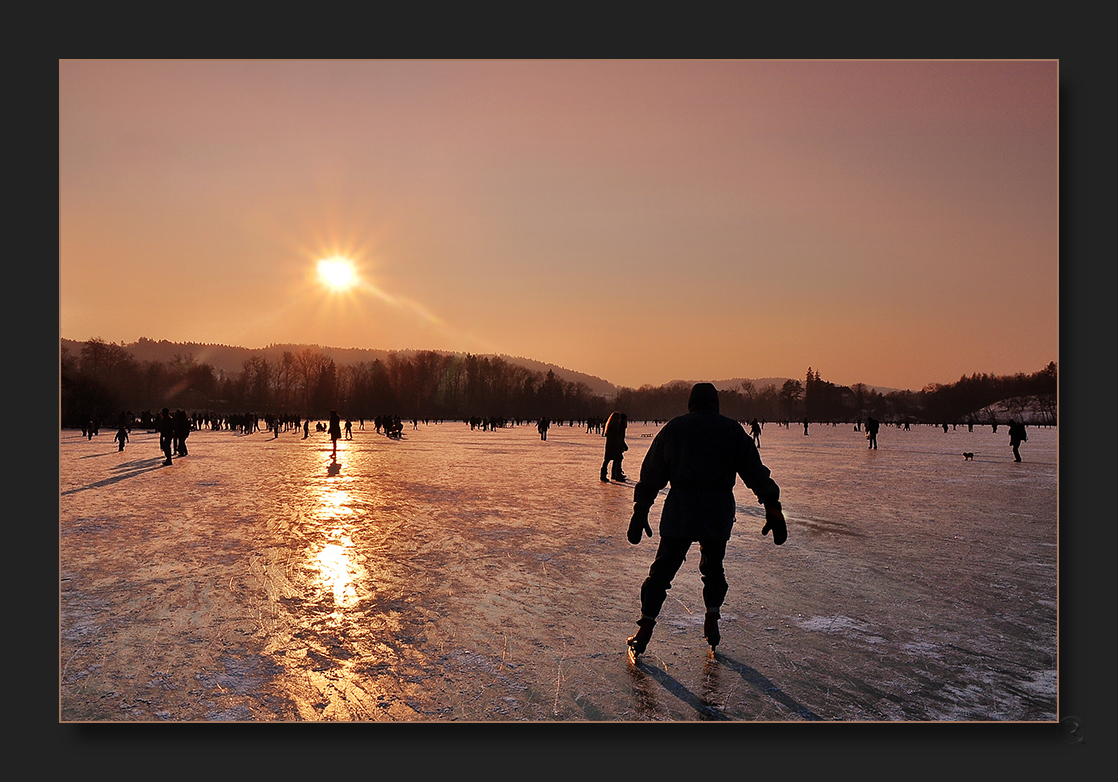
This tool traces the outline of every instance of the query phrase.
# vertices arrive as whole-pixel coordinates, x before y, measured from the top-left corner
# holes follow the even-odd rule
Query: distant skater
[[[600,480],[608,483],[607,468],[612,461],[612,470],[610,475],[614,481],[625,482],[627,477],[622,470],[623,453],[629,449],[625,441],[625,435],[627,427],[627,414],[615,411],[607,419],[605,426],[605,455],[600,474]]]
[[[353,425],[351,420],[347,418],[345,424],[345,440],[352,440]]]
[[[760,446],[761,427],[757,419],[755,417],[750,423],[750,433],[754,443],[755,447],[759,448]]]
[[[162,464],[166,466],[172,465],[172,447],[174,436],[174,422],[168,408],[163,408],[157,423],[160,447],[165,456],[165,460]]]
[[[330,415],[328,431],[332,442],[333,448],[332,458],[336,461],[337,447],[337,441],[342,438],[340,417],[336,410],[331,410]]]
[[[766,522],[760,533],[765,536],[771,529],[775,545],[782,545],[787,538],[787,529],[780,502],[780,489],[761,460],[757,450],[739,422],[719,413],[718,391],[712,383],[698,383],[691,389],[687,414],[672,419],[657,434],[645,456],[634,492],[634,511],[626,534],[630,544],[639,544],[643,535],[652,536],[648,513],[662,487],[671,484],[660,519],[660,542],[651,568],[640,589],[640,616],[637,633],[627,641],[631,661],[644,652],[671,584],[694,541],[700,546],[699,571],[702,577],[705,614],[703,633],[713,652],[721,637],[718,626],[720,611],[728,591],[723,562],[735,519],[734,485],[739,475],[765,509]]]
[[[546,417],[541,417],[537,425],[537,428],[542,441],[547,441],[547,434],[550,427],[550,420]]]
[[[124,451],[125,443],[129,440],[129,435],[126,426],[122,424],[118,430],[114,439],[119,442],[118,452]]]
[[[809,422],[807,418],[806,417],[803,421],[803,427],[804,429],[803,433],[805,436],[809,434],[808,430],[809,428]]]
[[[389,437],[395,439],[402,439],[403,424],[398,415],[392,415],[387,420],[385,424],[385,434]]]
[[[1011,421],[1009,425],[1010,444],[1014,455],[1014,459],[1017,463],[1022,461],[1019,451],[1020,444],[1028,439],[1024,423],[1020,421]]]
[[[307,439],[309,436],[309,418],[304,420],[303,427],[303,439]]]
[[[189,435],[191,426],[185,411],[177,409],[173,417],[173,425],[174,433],[173,435],[175,454],[180,457],[188,455],[188,451],[186,445],[186,441]]]
[[[870,442],[868,448],[876,450],[878,448],[877,437],[879,429],[879,422],[871,416],[867,418],[866,423],[867,440]]]

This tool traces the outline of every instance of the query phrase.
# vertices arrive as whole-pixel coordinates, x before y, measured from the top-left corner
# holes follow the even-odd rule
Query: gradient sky
[[[141,337],[259,347],[275,343],[509,354],[557,364],[627,386],[738,377],[803,376],[811,365],[829,382],[915,389],[975,373],[1031,373],[1058,359],[1058,61],[75,61],[59,61],[60,337],[132,342]],[[347,295],[331,294],[314,277],[316,260],[340,253],[355,260],[364,284]]]

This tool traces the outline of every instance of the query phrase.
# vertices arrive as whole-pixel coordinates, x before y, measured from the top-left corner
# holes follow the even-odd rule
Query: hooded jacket
[[[660,522],[660,535],[684,537],[694,540],[728,540],[734,523],[736,506],[733,490],[738,475],[763,505],[779,501],[779,488],[762,462],[752,439],[738,422],[719,413],[717,390],[708,382],[693,386],[688,403],[688,413],[672,419],[657,434],[645,456],[634,492],[636,510],[646,510],[651,507],[659,491],[670,483]]]

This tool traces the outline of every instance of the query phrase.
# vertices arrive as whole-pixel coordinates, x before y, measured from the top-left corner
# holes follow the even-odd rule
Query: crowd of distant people
[[[204,430],[233,432],[243,436],[268,431],[275,440],[282,433],[301,431],[303,440],[310,436],[311,419],[297,414],[193,412],[164,409],[158,412],[144,410],[137,416],[131,411],[120,412],[114,439],[119,451],[123,451],[134,428],[160,434],[161,449],[165,456],[164,464],[170,464],[173,458],[189,455],[186,443],[190,432]],[[878,449],[878,434],[882,426],[891,426],[910,432],[912,422],[905,420],[881,422],[870,416],[853,422],[854,432],[864,432],[870,449]],[[472,430],[489,431],[520,426],[530,422],[524,419],[499,416],[471,416],[461,420]],[[399,415],[385,414],[373,417],[370,421],[375,432],[393,439],[403,439],[404,423]],[[354,419],[339,417],[336,439],[329,422],[314,421],[314,432],[330,433],[333,440],[353,438]],[[589,416],[565,421],[571,427],[584,426],[587,434],[607,435],[609,417]],[[1008,423],[1011,450],[1015,461],[1021,461],[1020,445],[1028,440],[1025,422],[1011,419]],[[787,429],[791,422],[785,419],[769,422],[755,418],[742,424],[755,447],[760,448],[762,431],[768,422]],[[82,416],[80,429],[83,437],[91,440],[99,434],[102,422],[99,416]],[[535,421],[541,440],[546,441],[551,426],[564,426],[564,420],[541,417]],[[977,422],[969,420],[961,424],[944,422],[931,425],[947,433],[964,424],[972,432]],[[411,417],[412,430],[442,420],[426,417]],[[996,419],[980,422],[991,426],[994,433],[998,432],[999,423]],[[366,418],[357,419],[357,430],[365,431]],[[819,421],[821,425],[839,426],[839,421]],[[803,419],[804,434],[809,435],[809,420]],[[659,425],[662,421],[654,418],[653,423]],[[969,459],[973,454],[963,453]]]

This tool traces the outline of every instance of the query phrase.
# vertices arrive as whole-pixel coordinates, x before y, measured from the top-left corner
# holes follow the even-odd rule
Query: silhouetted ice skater
[[[750,433],[755,446],[759,449],[760,445],[761,426],[755,417],[750,423]]]
[[[174,438],[174,422],[168,408],[163,408],[157,423],[157,427],[159,434],[159,441],[160,447],[165,456],[165,460],[162,466],[168,466],[172,464],[172,446]]]
[[[128,432],[126,426],[122,424],[119,428],[114,438],[119,443],[118,452],[124,451],[125,445],[129,438]]]
[[[615,411],[607,419],[605,426],[605,455],[600,474],[600,480],[608,483],[607,469],[612,461],[612,469],[609,476],[615,480],[624,482],[627,478],[622,469],[623,453],[629,449],[625,441],[625,437],[627,426],[627,414]]]
[[[871,416],[866,419],[867,440],[869,441],[868,449],[878,449],[877,438],[879,428],[879,422]]]
[[[546,417],[541,417],[536,425],[542,441],[547,441],[547,434],[550,427],[550,420]]]
[[[402,435],[403,425],[402,421],[398,415],[392,415],[387,418],[384,426],[386,435],[391,438],[396,439],[402,439]]]
[[[188,455],[186,443],[190,430],[190,422],[184,410],[178,409],[173,416],[173,442],[176,455],[181,457]]]
[[[333,448],[332,457],[336,461],[337,447],[337,441],[342,438],[340,417],[337,411],[331,409],[328,429]]]
[[[783,545],[788,535],[780,501],[780,490],[761,460],[758,451],[740,423],[719,413],[718,392],[712,383],[698,383],[691,389],[687,414],[671,419],[656,435],[642,463],[639,481],[634,490],[634,512],[626,535],[630,543],[638,545],[643,535],[653,536],[648,519],[650,509],[660,489],[671,484],[660,519],[660,542],[654,561],[640,589],[641,616],[637,633],[627,640],[630,658],[634,662],[647,646],[667,592],[692,543],[700,544],[699,570],[702,576],[705,617],[703,633],[713,653],[720,640],[718,621],[728,587],[722,562],[735,519],[734,483],[739,475],[765,508],[767,518],[761,535],[772,531],[775,545]]]
[[[1009,428],[1010,443],[1014,455],[1014,459],[1017,463],[1022,461],[1019,451],[1020,444],[1028,439],[1024,423],[1020,421],[1010,421]]]

